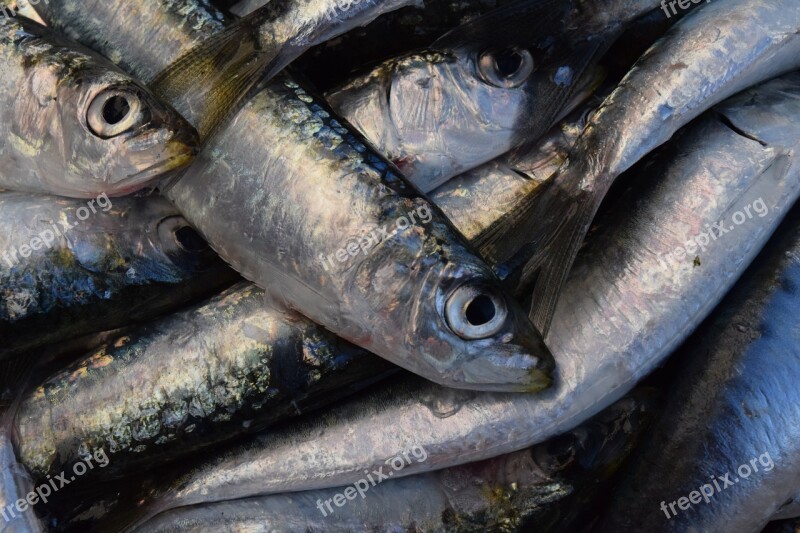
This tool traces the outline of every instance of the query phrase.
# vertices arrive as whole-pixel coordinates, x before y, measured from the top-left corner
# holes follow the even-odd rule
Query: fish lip
[[[542,391],[550,387],[553,383],[552,375],[555,369],[555,363],[548,351],[543,357],[534,355],[522,354],[512,357],[517,360],[507,364],[503,363],[509,361],[509,356],[485,357],[478,357],[460,367],[457,378],[444,384],[449,387],[492,392],[522,392],[533,393]]]
[[[194,160],[200,150],[194,145],[188,144],[181,141],[174,140],[169,142],[167,146],[167,150],[175,154],[164,160],[160,161],[121,180],[117,183],[129,182],[146,183],[160,177],[169,172],[185,167]]]

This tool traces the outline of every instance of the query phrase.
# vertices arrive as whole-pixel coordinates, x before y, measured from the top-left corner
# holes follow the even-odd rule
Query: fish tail
[[[478,237],[477,249],[495,269],[510,290],[517,293],[532,286],[530,319],[543,336],[547,334],[561,289],[605,193],[605,181],[601,176],[588,180],[582,165],[571,165],[568,161],[546,184],[533,192],[518,209],[504,217]]]
[[[555,235],[552,242],[540,257],[534,257],[531,266],[538,263],[539,271],[531,297],[531,307],[529,313],[529,318],[535,327],[540,331],[543,336],[547,335],[555,311],[558,298],[584,239],[588,231],[596,209],[592,208],[591,202],[575,203],[569,206],[565,220]]]

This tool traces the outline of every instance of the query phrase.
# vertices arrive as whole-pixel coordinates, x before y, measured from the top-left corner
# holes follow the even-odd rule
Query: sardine
[[[649,531],[757,532],[796,495],[800,473],[800,444],[797,421],[800,417],[800,403],[796,399],[800,374],[800,329],[796,320],[800,312],[800,212],[796,210],[756,264],[720,305],[710,321],[688,341],[673,361],[680,369],[662,417],[648,436],[625,479],[619,484],[600,531]],[[740,125],[738,117],[732,117],[733,124]]]
[[[638,169],[646,179],[635,197],[622,197],[620,209],[610,209],[613,216],[582,251],[561,299],[548,340],[560,362],[554,388],[537,397],[445,389],[418,379],[399,381],[281,430],[262,435],[193,470],[150,508],[156,512],[180,506],[266,494],[339,486],[356,481],[364,470],[376,468],[410,445],[424,446],[429,456],[425,463],[409,465],[398,476],[439,469],[521,449],[576,426],[625,394],[693,331],[750,263],[800,194],[800,167],[795,158],[800,131],[800,78],[797,74],[753,89],[721,105],[686,130],[671,148]],[[725,235],[716,235],[718,224],[723,226]]]
[[[426,462],[426,451],[420,447],[404,451],[376,473],[367,472],[354,487],[271,496],[179,509],[158,515],[140,529],[149,532],[184,531],[265,531],[300,532],[451,531],[467,532],[500,531],[505,532],[566,530],[567,524],[581,514],[581,504],[596,494],[620,467],[654,417],[656,399],[654,391],[643,389],[620,401],[584,425],[537,446],[482,462],[400,479],[391,479],[392,474],[412,462]]]
[[[392,367],[381,359],[340,340],[305,318],[287,315],[264,305],[264,291],[244,281],[209,300],[124,333],[53,375],[24,397],[18,413],[17,457],[38,480],[65,469],[82,454],[106,450],[111,465],[101,471],[105,478],[128,475],[140,468],[149,468],[273,423],[328,403],[391,373]]]
[[[27,192],[46,193],[79,198],[90,198],[102,194],[117,196],[128,194],[149,184],[166,173],[185,166],[192,160],[198,145],[197,133],[175,110],[155,98],[149,90],[103,58],[55,34],[36,23],[23,18],[0,16],[0,51],[3,67],[0,73],[0,92],[4,101],[0,106],[0,188]]]
[[[0,194],[0,325],[0,359],[8,358],[77,337],[140,322],[176,308],[194,298],[213,293],[236,280],[236,274],[223,263],[170,203],[158,196],[111,199],[103,195],[89,201],[7,192]]]
[[[267,81],[309,48],[342,34],[355,27],[367,24],[379,15],[406,6],[419,4],[420,0],[272,0],[265,5],[222,31],[210,36],[157,75],[151,84],[156,94],[173,103],[179,111],[197,126],[203,138],[211,134],[217,125],[259,81]]]
[[[443,214],[415,191],[385,160],[365,145],[328,111],[325,102],[314,97],[284,73],[255,94],[208,144],[199,162],[181,179],[164,186],[164,191],[221,256],[248,279],[265,287],[272,300],[294,309],[347,340],[431,380],[454,387],[512,391],[538,391],[548,386],[554,362],[540,335],[530,326],[521,308],[503,292],[490,268],[468,248]],[[106,43],[100,53],[115,46],[114,18],[93,38]],[[69,18],[85,14],[70,3]]]
[[[598,62],[603,53],[628,22],[658,6],[655,0],[601,2],[536,0],[505,5],[453,30],[433,43],[430,49],[386,62],[327,94],[330,104],[385,155],[423,192],[429,192],[453,177],[499,156],[524,142],[529,142],[544,134],[558,119],[581,85],[584,73]],[[597,28],[596,17],[611,23]]]
[[[718,102],[755,84],[800,67],[800,4],[795,0],[724,0],[705,4],[678,22],[661,40],[651,47],[607,99],[577,143],[570,158],[550,187],[517,212],[508,214],[505,225],[498,225],[491,239],[479,245],[479,250],[502,272],[519,271],[520,264],[525,266],[519,279],[506,280],[510,287],[526,286],[535,279],[530,316],[538,329],[546,334],[562,286],[599,205],[613,181],[647,153],[666,141],[681,127]]]

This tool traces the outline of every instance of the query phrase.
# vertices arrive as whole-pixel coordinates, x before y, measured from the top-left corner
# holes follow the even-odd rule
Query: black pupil
[[[127,99],[121,96],[113,96],[106,101],[103,107],[103,118],[108,124],[115,125],[122,121],[128,114],[130,110],[130,106]]]
[[[207,244],[199,234],[192,228],[188,226],[184,226],[174,231],[175,238],[178,243],[185,251],[192,252],[199,252],[207,249]]]
[[[490,298],[483,295],[479,295],[470,302],[466,309],[466,317],[468,322],[474,326],[478,326],[486,324],[494,318],[496,310],[494,304]]]
[[[516,51],[512,49],[507,49],[497,53],[495,57],[495,62],[498,73],[504,77],[510,77],[518,72],[522,64],[522,56]]]

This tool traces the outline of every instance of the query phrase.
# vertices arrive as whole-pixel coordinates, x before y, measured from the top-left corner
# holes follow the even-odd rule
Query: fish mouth
[[[548,351],[547,357],[538,357],[527,354],[518,354],[510,357],[503,355],[478,357],[460,367],[460,382],[454,387],[493,392],[520,392],[535,393],[549,388],[553,382],[552,374],[555,366]]]
[[[183,168],[189,165],[194,159],[199,151],[196,145],[192,144],[188,144],[179,140],[172,140],[167,143],[165,150],[169,157],[156,163],[129,176],[122,181],[140,183],[149,182],[161,177],[169,172]]]

